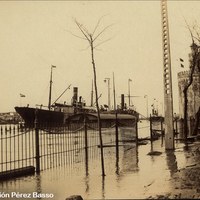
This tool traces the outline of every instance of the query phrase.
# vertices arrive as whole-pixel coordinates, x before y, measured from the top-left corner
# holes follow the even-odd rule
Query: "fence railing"
[[[1,126],[0,133],[0,154],[1,156],[0,161],[1,171],[6,171],[31,165],[35,165],[35,143],[34,136],[35,138],[35,133],[33,129],[24,128],[20,128],[20,126],[16,125],[8,126],[4,125],[6,126]]]
[[[65,125],[61,125],[57,124],[52,126],[38,124],[33,128],[20,127],[19,125],[2,125],[0,128],[0,167],[0,173],[3,172],[31,166],[35,167],[37,172],[59,166],[61,166],[78,162],[83,162],[84,160],[94,156],[94,151],[99,151],[99,141],[98,124],[93,122],[94,123],[84,122],[80,122],[78,123],[72,123]],[[115,144],[116,138],[115,131],[115,127],[110,128],[102,128],[103,145]],[[132,132],[128,133],[130,140],[135,133],[135,127],[133,127]],[[124,132],[119,130],[119,140],[122,140]],[[87,150],[94,149],[91,151]]]

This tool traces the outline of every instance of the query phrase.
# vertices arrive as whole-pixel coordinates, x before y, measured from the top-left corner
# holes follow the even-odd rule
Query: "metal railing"
[[[6,171],[31,165],[35,165],[35,143],[34,136],[35,138],[35,133],[33,129],[23,128],[22,128],[18,125],[2,125],[0,129],[0,154],[1,156],[0,161],[1,171]]]
[[[34,166],[36,168],[36,172],[40,172],[42,170],[49,169],[54,167],[61,166],[78,162],[82,162],[98,153],[99,149],[99,141],[98,124],[93,122],[94,123],[86,122],[80,122],[78,123],[72,123],[64,125],[57,124],[53,125],[47,125],[35,124],[35,128],[28,128],[17,125],[2,125],[0,128],[0,173],[3,172],[17,169],[30,166]],[[103,128],[102,131],[103,141],[103,145],[115,145],[116,140],[115,127],[109,128]],[[124,132],[119,130],[119,140],[122,140]],[[135,131],[135,127],[133,127],[133,132],[129,134],[131,139]]]

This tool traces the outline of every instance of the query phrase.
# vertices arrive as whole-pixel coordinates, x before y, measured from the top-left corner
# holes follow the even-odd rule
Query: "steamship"
[[[24,122],[26,126],[33,126],[37,118],[37,123],[42,124],[54,125],[57,124],[65,124],[67,119],[71,116],[77,113],[88,112],[88,111],[93,112],[94,112],[94,108],[88,107],[87,108],[85,104],[82,100],[82,97],[80,96],[78,101],[78,88],[76,87],[73,88],[73,92],[72,103],[70,104],[66,104],[65,102],[62,104],[57,102],[64,93],[69,89],[71,85],[70,84],[66,90],[59,96],[53,104],[51,104],[51,100],[52,80],[52,69],[56,66],[51,66],[50,80],[49,97],[48,108],[41,105],[40,106],[35,108],[27,106],[25,107],[21,107],[16,106],[15,108],[16,112],[20,115]]]
[[[33,126],[36,121],[35,121],[37,118],[37,123],[42,124],[49,124],[47,125],[53,124],[51,125],[60,124],[65,124],[68,118],[73,115],[76,114],[86,112],[95,112],[95,110],[89,107],[86,107],[84,102],[82,102],[82,97],[79,97],[79,101],[77,101],[78,99],[78,88],[74,86],[74,94],[72,98],[72,103],[73,104],[69,105],[65,103],[61,104],[62,103],[55,103],[52,105],[47,109],[46,109],[41,106],[39,108],[23,107],[15,107],[16,112],[20,115],[24,122],[26,126]]]
[[[20,115],[24,122],[27,127],[33,127],[35,122],[42,125],[57,125],[66,124],[72,122],[80,122],[83,117],[83,113],[87,117],[89,121],[97,121],[97,113],[96,108],[90,106],[86,106],[85,102],[83,102],[81,96],[78,97],[78,88],[76,87],[73,88],[73,95],[71,104],[62,103],[57,103],[58,99],[69,89],[71,85],[59,96],[53,104],[51,104],[51,99],[52,77],[52,69],[56,66],[51,66],[50,82],[49,97],[48,108],[45,109],[45,107],[41,105],[35,108],[27,106],[25,107],[15,107],[16,112]],[[136,111],[127,108],[125,104],[123,93],[121,96],[121,106],[117,108],[117,113],[118,123],[124,124],[126,126],[133,123],[133,121],[138,121],[139,115]],[[114,126],[115,122],[116,114],[115,116],[116,110],[108,110],[105,104],[105,110],[103,107],[100,111],[101,124],[106,127],[110,126]],[[93,90],[92,95],[93,97]]]

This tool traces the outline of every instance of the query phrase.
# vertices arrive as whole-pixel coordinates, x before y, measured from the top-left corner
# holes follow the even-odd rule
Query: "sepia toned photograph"
[[[180,0],[132,0],[76,1],[64,0],[12,1],[0,0],[0,166],[0,199],[22,199],[83,200],[151,199],[200,199],[200,40],[200,1]]]

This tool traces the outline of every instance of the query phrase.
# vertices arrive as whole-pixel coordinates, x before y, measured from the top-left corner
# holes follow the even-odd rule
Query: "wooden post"
[[[114,112],[116,112],[115,115],[116,115],[115,122],[115,126],[116,140],[116,152],[118,152],[119,143],[118,132],[118,124],[117,111]]]
[[[116,104],[115,88],[115,83],[114,72],[113,74],[113,89],[114,103],[115,117],[115,128],[116,142],[116,154],[117,156],[119,150],[119,146],[118,131],[118,118]]]
[[[178,130],[177,117],[175,119],[175,128],[176,138],[178,135]]]
[[[161,132],[162,138],[164,136],[163,123],[162,118],[161,120]]]
[[[150,113],[150,119],[149,117],[150,121],[150,139],[152,143],[152,118]]]
[[[37,117],[37,110],[36,108],[35,115],[35,143],[36,155],[35,159],[36,157],[36,173],[40,173],[40,155],[39,140],[39,131]]]
[[[85,162],[86,176],[88,176],[88,143],[87,128],[87,123],[85,113],[84,115],[84,126],[85,140]]]

